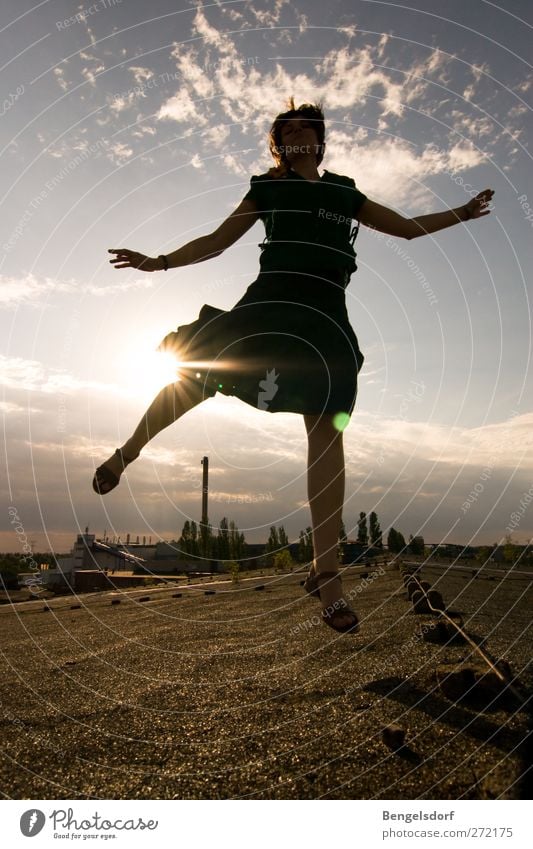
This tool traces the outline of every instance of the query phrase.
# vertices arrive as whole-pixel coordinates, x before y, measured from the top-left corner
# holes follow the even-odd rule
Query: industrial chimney
[[[201,463],[203,466],[202,495],[202,516],[201,521],[204,526],[207,525],[208,519],[208,469],[209,461],[207,456],[203,456]]]

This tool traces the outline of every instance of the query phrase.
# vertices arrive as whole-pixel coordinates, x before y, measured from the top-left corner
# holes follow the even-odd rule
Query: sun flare
[[[157,340],[154,345],[154,339],[138,340],[132,347],[126,350],[121,358],[121,372],[125,384],[137,397],[152,398],[167,384],[180,380],[180,369],[182,365],[172,353],[156,351]]]

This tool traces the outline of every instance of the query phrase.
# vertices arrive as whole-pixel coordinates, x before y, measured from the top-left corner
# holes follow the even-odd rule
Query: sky
[[[259,272],[260,221],[220,257],[191,266],[152,274],[110,266],[108,248],[126,247],[155,257],[216,229],[246,194],[251,177],[273,165],[266,142],[269,126],[292,94],[297,104],[322,100],[326,119],[326,153],[320,169],[351,176],[367,196],[407,217],[459,207],[484,188],[495,190],[491,215],[414,240],[399,240],[362,226],[356,243],[358,268],[346,292],[349,317],[365,356],[355,411],[344,433],[346,464],[345,527],[353,537],[359,512],[377,512],[385,534],[391,526],[429,541],[487,545],[506,537],[523,544],[533,536],[533,403],[531,361],[531,288],[533,204],[529,142],[531,134],[533,9],[527,0],[430,0],[402,3],[377,0],[187,2],[120,0],[76,2],[4,0],[1,13],[2,59],[0,249],[0,404],[4,438],[0,551],[19,551],[23,533],[40,550],[68,551],[75,535],[87,526],[98,535],[177,539],[186,519],[201,519],[201,457],[210,459],[210,522],[216,527],[223,515],[235,521],[249,542],[267,541],[270,526],[283,524],[292,542],[311,523],[306,484],[307,441],[302,415],[263,411],[220,393],[202,403],[152,441],[113,492],[101,499],[90,487],[95,467],[128,438],[152,396],[169,379],[153,350],[167,332],[195,319],[204,303],[230,310]]]

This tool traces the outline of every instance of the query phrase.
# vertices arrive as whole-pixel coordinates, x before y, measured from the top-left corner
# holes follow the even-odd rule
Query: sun
[[[178,360],[179,354],[156,350],[161,339],[160,332],[145,331],[144,334],[136,334],[135,339],[120,352],[117,363],[118,379],[125,392],[144,402],[152,400],[162,388],[170,383],[182,381],[186,392],[190,381],[196,379],[202,384],[207,378],[211,383],[214,379],[222,381],[218,385],[218,389],[222,389],[225,381],[224,376],[239,370],[240,363],[224,358],[213,361],[201,360]]]
[[[160,334],[147,333],[143,336],[138,336],[131,345],[124,349],[119,358],[120,362],[119,367],[121,384],[136,396],[145,399],[151,399],[167,384],[181,380],[180,367],[185,367],[186,363],[180,363],[172,353],[156,351],[160,338]]]

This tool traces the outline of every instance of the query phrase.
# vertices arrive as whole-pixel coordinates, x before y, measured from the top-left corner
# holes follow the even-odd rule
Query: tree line
[[[239,560],[246,557],[246,539],[233,520],[223,516],[216,532],[210,523],[204,524],[189,520],[185,521],[178,543],[181,558],[194,557],[219,560]],[[357,534],[356,543],[364,547],[383,549],[383,535],[377,513],[373,510],[369,516],[362,510],[357,523]],[[391,526],[387,538],[387,546],[390,552],[395,553],[409,551],[413,554],[423,553],[423,542],[420,538],[410,535],[408,545],[401,532]],[[283,525],[270,527],[269,536],[264,549],[264,555],[273,562],[275,554],[289,549],[289,540]],[[298,562],[310,562],[314,556],[312,528],[309,526],[299,532],[297,558]],[[339,536],[339,549],[342,554],[343,544],[348,542],[344,521],[342,521]]]

